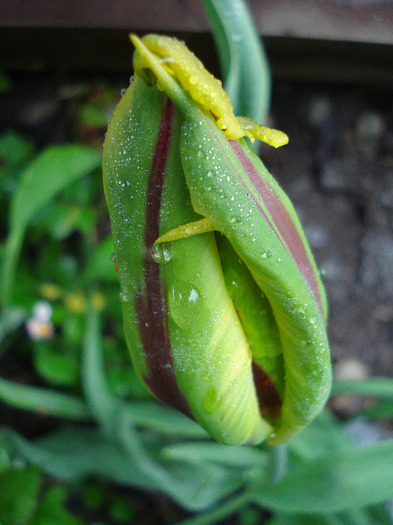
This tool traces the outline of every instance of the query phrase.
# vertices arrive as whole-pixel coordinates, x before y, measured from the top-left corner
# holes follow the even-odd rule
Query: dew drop
[[[129,294],[127,293],[121,292],[120,295],[120,299],[122,303],[129,303],[131,299]]]
[[[166,244],[159,244],[155,245],[152,251],[152,257],[155,262],[159,264],[165,264],[169,262],[172,256],[170,250],[169,246]]]
[[[208,391],[207,395],[203,403],[202,408],[207,414],[210,414],[214,412],[218,407],[221,401],[221,399],[218,395],[215,388],[214,387],[210,387]]]

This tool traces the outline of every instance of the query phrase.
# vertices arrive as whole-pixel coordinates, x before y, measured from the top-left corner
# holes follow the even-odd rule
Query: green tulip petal
[[[159,246],[152,250],[154,241],[158,234],[166,231],[181,223],[199,219],[192,207],[180,160],[179,137],[182,118],[180,114],[173,117],[162,180],[154,179],[157,149],[162,133],[162,121],[166,97],[137,78],[123,97],[110,123],[104,149],[104,184],[111,218],[121,290],[126,338],[136,370],[153,393],[163,401],[193,417],[217,440],[227,444],[258,443],[271,434],[271,426],[261,418],[253,377],[252,364],[248,343],[226,288],[214,235],[206,233],[164,246],[161,254]],[[155,223],[151,218],[152,213],[158,213]],[[156,193],[161,183],[161,195]],[[159,225],[157,235],[153,230]]]
[[[202,116],[204,123],[185,121],[181,146],[183,166],[194,209],[199,213],[215,221],[220,231],[226,236],[239,257],[247,266],[256,283],[269,300],[279,331],[282,344],[285,370],[285,390],[283,402],[281,423],[270,442],[276,444],[294,435],[320,412],[329,393],[331,380],[329,352],[324,323],[325,299],[315,265],[297,220],[293,221],[295,213],[289,201],[259,160],[247,146],[228,141],[208,116]],[[243,156],[246,149],[247,153],[246,162]]]

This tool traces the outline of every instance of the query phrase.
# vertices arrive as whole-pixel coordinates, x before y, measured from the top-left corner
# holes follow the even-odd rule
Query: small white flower
[[[50,319],[53,313],[53,309],[51,305],[46,301],[39,301],[34,305],[33,310],[33,317],[29,318],[26,323],[26,330],[30,338],[35,341],[44,340],[48,340],[52,338],[54,334],[54,326]]]

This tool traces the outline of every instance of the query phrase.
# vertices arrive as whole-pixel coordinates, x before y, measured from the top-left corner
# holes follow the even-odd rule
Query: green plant
[[[75,492],[87,508],[94,499],[84,480],[103,484],[107,508],[112,509],[113,521],[122,516],[135,521],[129,501],[118,489],[119,485],[165,495],[189,512],[188,525],[212,523],[237,515],[241,523],[269,514],[270,525],[313,524],[388,524],[392,521],[385,502],[393,496],[392,439],[362,448],[352,442],[343,425],[327,408],[300,434],[287,444],[274,448],[261,445],[253,447],[224,446],[213,442],[199,426],[176,412],[158,404],[139,386],[127,354],[123,333],[117,276],[110,257],[114,250],[111,238],[100,233],[107,212],[102,194],[99,152],[93,147],[77,145],[51,146],[38,153],[32,143],[14,132],[0,136],[1,178],[0,197],[2,226],[10,232],[0,251],[2,275],[0,338],[1,359],[0,400],[19,414],[28,411],[27,421],[34,419],[40,422],[40,432],[20,433],[11,424],[0,427],[0,522],[7,524],[84,523],[83,513],[72,515],[66,504]],[[235,78],[252,78],[253,68],[234,59],[236,52],[241,56],[251,31],[245,31],[243,39],[231,39],[231,18],[223,15],[240,6],[236,0],[209,3],[218,32],[231,46],[220,45],[221,55],[226,57],[226,71],[236,85]],[[376,399],[376,403],[360,414],[371,419],[393,417],[393,381],[388,378],[373,378],[365,381],[334,384],[333,394],[347,392]],[[39,322],[41,338],[32,339],[26,335],[25,323],[32,318]],[[53,314],[37,318],[32,311],[40,300],[50,303]],[[236,16],[236,31],[243,31],[243,18]],[[6,366],[10,355],[18,365],[15,370]],[[108,523],[110,512],[101,509]],[[18,372],[23,363],[25,373]]]

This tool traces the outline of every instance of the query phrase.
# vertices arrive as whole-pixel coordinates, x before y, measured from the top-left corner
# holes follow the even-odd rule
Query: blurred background
[[[79,475],[59,475],[66,466],[52,468],[26,451],[15,436],[19,435],[28,441],[59,433],[59,415],[48,400],[54,391],[67,394],[69,401],[89,396],[81,347],[89,333],[99,339],[109,396],[140,403],[141,411],[153,403],[134,375],[124,340],[109,219],[102,189],[100,158],[107,123],[132,74],[132,49],[127,33],[161,32],[182,38],[215,76],[220,76],[219,64],[207,19],[198,1],[120,1],[0,0],[0,234],[2,262],[13,249],[8,276],[14,274],[13,296],[0,321],[0,376],[9,382],[0,387],[0,415],[2,427],[13,430],[0,440],[0,483],[13,487],[11,499],[0,495],[0,520],[1,524],[88,523],[175,523],[197,510],[165,496],[134,481],[113,484],[104,476],[91,475],[91,466]],[[327,286],[330,308],[329,330],[335,377],[341,381],[393,376],[393,2],[386,0],[249,0],[248,4],[264,43],[272,71],[273,85],[271,109],[267,125],[285,131],[290,137],[289,145],[275,152],[263,145],[260,156],[291,198],[299,214]],[[375,407],[372,396],[347,393],[333,396],[329,405],[342,421]],[[373,440],[392,435],[392,412],[377,426],[361,426],[356,438]],[[36,186],[23,183],[25,195],[31,195],[31,211],[13,199],[29,171],[40,172],[43,180]],[[269,510],[247,509],[224,523],[267,523]],[[90,428],[91,418],[82,405],[68,411],[61,405],[60,416],[71,421],[83,421],[83,432]],[[10,383],[33,386],[50,393],[34,405],[31,391],[10,391]],[[45,178],[52,175],[65,181],[41,203],[35,196],[45,191]],[[17,475],[6,474],[15,463],[13,453],[21,464],[37,463],[41,470],[28,466]],[[134,424],[141,425],[154,447],[150,424],[134,414]],[[20,515],[1,509],[16,500]],[[22,223],[13,248],[5,243]],[[56,146],[67,144],[81,150],[56,150]],[[83,155],[83,166],[73,166],[78,155]],[[62,448],[71,439],[62,430]],[[194,428],[189,435],[201,437]],[[89,321],[89,304],[94,313]]]

